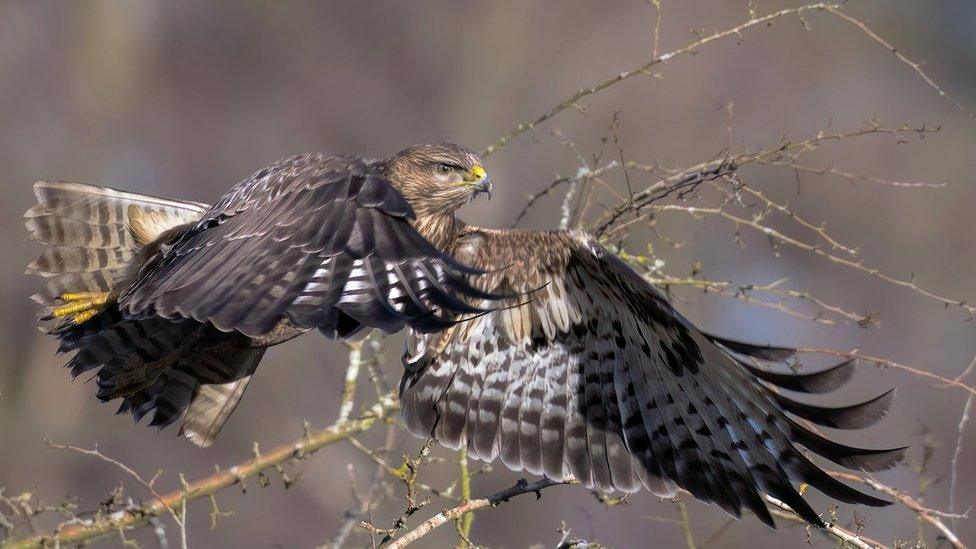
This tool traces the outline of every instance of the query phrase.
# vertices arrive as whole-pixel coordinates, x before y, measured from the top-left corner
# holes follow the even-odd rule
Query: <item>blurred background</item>
[[[574,91],[644,63],[653,49],[654,8],[644,1],[444,2],[94,2],[78,3],[7,1],[0,4],[0,322],[0,483],[8,497],[29,490],[50,505],[77,496],[82,509],[93,509],[121,482],[131,495],[143,492],[117,469],[90,457],[46,448],[43,437],[100,450],[148,476],[163,468],[160,491],[178,487],[177,472],[193,480],[247,458],[256,440],[266,449],[301,435],[303,419],[322,427],[335,420],[347,353],[342,345],[312,335],[272,350],[215,446],[197,449],[170,430],[158,434],[96,402],[93,386],[69,379],[53,340],[36,332],[31,296],[41,282],[21,274],[41,248],[26,241],[21,215],[33,202],[31,185],[37,179],[69,179],[158,195],[210,202],[241,178],[280,157],[308,151],[347,150],[381,157],[416,142],[447,139],[480,150],[520,122],[533,119]],[[808,163],[891,180],[945,182],[944,188],[897,188],[760,166],[743,167],[742,178],[859,249],[863,263],[956,300],[976,300],[974,227],[976,123],[855,27],[825,14],[810,13],[807,30],[792,16],[654,68],[661,78],[637,77],[584,100],[588,112],[567,111],[486,160],[497,188],[491,202],[479,201],[461,212],[471,222],[507,226],[531,194],[579,168],[576,154],[551,133],[557,129],[587,157],[599,150],[614,111],[620,111],[619,141],[627,160],[679,168],[711,158],[727,147],[728,103],[733,102],[732,147],[759,149],[815,136],[818,131],[852,129],[875,117],[884,124],[941,126],[940,132],[899,145],[888,135],[824,146]],[[663,215],[658,230],[683,245],[675,249],[647,230],[634,231],[627,249],[642,254],[651,243],[669,275],[688,277],[696,261],[709,279],[764,284],[788,276],[786,285],[860,313],[877,310],[881,327],[828,326],[689,288],[675,288],[679,309],[705,330],[747,340],[850,350],[854,347],[951,378],[962,372],[976,352],[976,327],[962,311],[802,251],[782,247],[774,254],[765,239],[741,230],[744,248],[728,222]],[[349,443],[339,443],[297,466],[302,478],[287,491],[275,477],[269,487],[230,488],[217,497],[222,509],[236,512],[211,531],[206,500],[191,504],[187,518],[191,547],[311,547],[330,540],[353,502],[347,466],[363,487],[374,467]],[[607,507],[582,488],[554,487],[538,503],[530,496],[476,515],[472,536],[477,543],[499,547],[554,546],[562,520],[580,537],[620,547],[685,545],[676,506],[642,493],[625,505]],[[866,446],[913,444],[909,463],[877,476],[937,509],[949,508],[949,467],[966,394],[890,369],[864,364],[839,401],[900,389],[888,422],[845,439]],[[924,69],[963,105],[976,110],[976,5],[966,0],[873,0],[844,7],[913,59],[925,61]],[[659,49],[665,52],[695,40],[689,29],[722,30],[749,19],[746,2],[664,0]],[[710,544],[725,547],[804,547],[804,529],[786,524],[774,533],[748,515]],[[898,506],[860,510],[868,535],[888,544],[916,539],[920,529],[912,512]],[[964,434],[955,507],[961,511],[976,503],[976,428],[971,423]],[[727,522],[723,512],[692,501],[687,504],[695,537],[704,542]],[[532,210],[522,226],[554,227],[559,216],[558,195]],[[498,469],[474,478],[474,494],[490,494],[519,477]],[[443,487],[456,475],[454,462],[426,466],[423,481]],[[400,488],[372,516],[383,527],[404,507]],[[397,381],[401,338],[384,344],[383,368]],[[454,527],[446,526],[417,545],[437,548],[455,543]],[[421,444],[400,432],[393,457],[416,451]],[[956,525],[962,540],[976,541],[976,521]],[[766,0],[759,13],[798,4]],[[129,534],[148,547],[155,543],[149,531]],[[438,498],[417,517],[427,517],[447,503]],[[929,526],[921,534],[930,546],[940,543]],[[810,492],[815,507],[826,510],[829,501]],[[632,174],[635,189],[655,178]],[[853,507],[841,506],[839,517],[849,523]],[[353,534],[350,545],[368,544],[363,534]],[[37,526],[51,526],[55,517],[41,517]],[[119,547],[118,536],[97,543]]]

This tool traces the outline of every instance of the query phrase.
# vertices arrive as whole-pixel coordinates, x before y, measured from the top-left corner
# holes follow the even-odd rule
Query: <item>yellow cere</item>
[[[486,171],[483,167],[479,165],[474,165],[464,179],[468,182],[474,182],[482,180],[487,176]]]

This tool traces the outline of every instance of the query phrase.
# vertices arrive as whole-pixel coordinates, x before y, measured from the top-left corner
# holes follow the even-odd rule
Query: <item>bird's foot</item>
[[[110,292],[74,292],[61,294],[58,299],[65,303],[65,305],[54,307],[51,312],[52,316],[56,318],[68,318],[73,324],[81,324],[92,318],[103,311],[111,296]]]

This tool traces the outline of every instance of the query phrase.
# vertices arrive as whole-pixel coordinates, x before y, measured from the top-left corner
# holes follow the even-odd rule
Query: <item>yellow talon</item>
[[[73,293],[66,293],[59,296],[60,300],[64,301],[66,305],[53,308],[51,312],[52,316],[58,318],[71,317],[71,321],[76,324],[80,324],[92,318],[102,311],[105,304],[110,300],[110,293],[106,292],[77,292]]]
[[[78,301],[67,305],[54,308],[52,311],[53,316],[58,317],[63,317],[90,309],[94,304],[87,300],[85,301]]]
[[[75,315],[71,319],[73,323],[77,324],[81,324],[94,317],[101,312],[99,309],[89,309]]]
[[[90,299],[103,302],[107,300],[109,293],[105,292],[77,292],[73,293],[65,293],[58,297],[64,301],[76,301]]]

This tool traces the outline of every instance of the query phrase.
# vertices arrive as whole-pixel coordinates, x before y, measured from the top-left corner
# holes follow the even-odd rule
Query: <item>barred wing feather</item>
[[[842,484],[814,464],[798,446],[849,468],[875,471],[893,466],[905,449],[875,450],[851,447],[829,440],[796,417],[838,428],[861,428],[881,418],[890,403],[890,392],[862,404],[839,408],[820,407],[795,400],[782,389],[821,392],[835,388],[850,378],[850,363],[811,374],[793,372],[781,364],[795,354],[791,349],[755,346],[704,335],[672,308],[660,294],[629,267],[582,233],[511,231],[469,228],[455,252],[459,260],[490,273],[480,278],[483,291],[532,296],[435,335],[411,334],[405,361],[408,370],[401,385],[404,414],[409,429],[418,436],[432,436],[451,448],[467,447],[472,456],[489,461],[500,458],[507,467],[560,480],[573,476],[584,485],[604,491],[634,492],[643,486],[660,495],[671,495],[678,487],[738,518],[745,507],[770,526],[775,525],[761,495],[767,494],[784,501],[814,526],[824,523],[802,497],[794,485],[804,481],[837,500],[876,506],[890,503]]]

